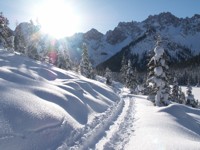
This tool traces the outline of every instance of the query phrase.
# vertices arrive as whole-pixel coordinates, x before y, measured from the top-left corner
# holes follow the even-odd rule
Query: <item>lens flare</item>
[[[45,1],[38,5],[38,6],[35,11],[36,11],[36,15],[41,26],[41,30],[46,33],[57,38],[61,38],[66,36],[70,36],[74,34],[78,30],[80,22],[80,19],[76,12],[74,11],[73,7],[68,4],[64,1],[60,0],[53,0],[49,1]]]

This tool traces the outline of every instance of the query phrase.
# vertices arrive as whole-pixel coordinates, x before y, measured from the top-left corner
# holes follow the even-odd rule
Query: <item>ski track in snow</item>
[[[124,106],[124,100],[119,100],[121,101],[117,102],[107,110],[104,114],[100,116],[95,118],[93,122],[87,125],[82,129],[75,131],[71,137],[67,142],[66,140],[67,147],[64,147],[62,148],[63,150],[67,148],[73,150],[86,150],[95,146],[96,143],[104,136],[105,136],[105,131],[109,129],[110,125],[115,121],[118,116],[122,111]],[[70,142],[73,141],[73,143]]]
[[[56,149],[59,150],[69,149],[72,150],[82,150],[95,149],[102,150],[100,149],[112,150],[117,148],[118,150],[123,149],[124,145],[129,141],[129,138],[134,131],[133,128],[133,123],[135,111],[134,106],[134,100],[133,96],[125,96],[127,97],[122,97],[120,101],[115,103],[115,104],[108,109],[104,114],[100,116],[95,118],[93,122],[87,125],[83,128],[79,130],[73,132],[70,139],[69,140],[64,142],[63,145]]]
[[[129,140],[130,135],[134,132],[133,128],[134,114],[135,114],[134,110],[134,98],[128,97],[124,99],[125,103],[125,105],[123,111],[115,122],[110,128],[106,135],[102,140],[97,143],[96,148],[96,149],[100,150],[104,149],[105,150],[115,150],[113,149],[121,150],[123,149],[125,145]]]

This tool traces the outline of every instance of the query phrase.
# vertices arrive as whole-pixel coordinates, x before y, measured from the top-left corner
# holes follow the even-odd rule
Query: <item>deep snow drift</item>
[[[14,54],[8,53],[4,50],[0,50],[0,149],[8,150],[15,149],[25,150],[30,149],[44,150],[47,149],[56,149],[65,140],[72,136],[73,133],[85,125],[90,123],[93,119],[106,111],[112,104],[120,99],[111,88],[100,82],[87,79],[72,72],[65,71],[52,66],[31,60],[18,54]]]
[[[129,143],[125,146],[124,150],[151,150],[149,149],[158,150],[172,150],[170,149],[177,150],[200,150],[200,110],[196,109],[186,106],[174,103],[166,107],[156,107],[149,101],[147,101],[145,96],[139,96],[135,98],[135,112],[134,132],[131,137]]]

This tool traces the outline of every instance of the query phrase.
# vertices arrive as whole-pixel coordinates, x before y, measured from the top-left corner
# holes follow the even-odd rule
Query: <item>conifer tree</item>
[[[187,94],[186,99],[186,104],[192,106],[192,107],[196,107],[198,105],[198,101],[196,101],[193,94],[192,93],[192,88],[189,82],[188,82],[186,94]]]
[[[174,78],[172,90],[172,96],[171,94],[172,101],[177,102],[179,102],[179,88],[178,84],[177,79],[175,76]]]
[[[81,62],[79,68],[79,70],[80,74],[81,74],[86,77],[89,78],[94,78],[94,74],[92,66],[89,60],[88,51],[86,44],[84,42],[83,46],[83,50]]]
[[[13,31],[8,27],[9,23],[8,19],[4,16],[2,12],[0,12],[0,47],[1,47],[8,50],[9,51],[13,52],[14,50],[14,38]]]
[[[152,57],[147,65],[148,75],[147,73],[145,88],[145,94],[149,96],[146,98],[154,102],[155,102],[155,97],[157,90],[156,85],[153,81],[152,83],[152,78],[153,78],[155,74],[154,71],[155,66],[153,58],[154,55],[152,55]]]
[[[198,76],[197,81],[196,87],[200,87],[199,77]]]
[[[158,106],[166,105],[170,102],[168,101],[169,93],[169,89],[170,91],[169,84],[169,77],[168,70],[169,68],[167,64],[166,63],[166,55],[164,49],[160,46],[161,44],[161,40],[159,39],[154,50],[154,55],[151,59],[148,65],[149,65],[149,70],[150,70],[148,78],[148,81],[147,81],[151,86],[156,95],[155,96],[155,105]]]
[[[126,74],[126,78],[125,76],[126,82],[126,86],[134,91],[137,85],[136,82],[136,75],[132,67],[131,60],[128,60],[128,64]]]
[[[111,71],[107,66],[105,75],[106,79],[106,84],[111,85],[112,83],[112,72]]]
[[[59,46],[58,55],[57,66],[60,68],[68,70],[72,69],[71,68],[71,61],[67,50],[65,46],[66,45],[61,45]]]
[[[39,56],[39,60],[43,62],[49,63],[49,59],[48,54],[50,40],[49,36],[44,34],[40,34],[39,38],[40,37],[36,45],[38,54]]]
[[[181,87],[179,87],[178,94],[178,103],[183,104],[187,103],[186,102],[186,100],[184,92],[183,93]]]
[[[126,83],[126,78],[127,68],[127,64],[124,54],[121,62],[120,76],[121,74],[122,83]]]
[[[89,77],[87,78],[94,79],[95,79],[95,73],[91,63],[89,63]]]
[[[15,32],[14,45],[15,43],[15,50],[25,54],[27,56],[33,59],[41,60],[38,52],[41,50],[40,44],[41,37],[40,26],[36,25],[35,26],[31,20],[30,23],[21,23],[16,27]]]

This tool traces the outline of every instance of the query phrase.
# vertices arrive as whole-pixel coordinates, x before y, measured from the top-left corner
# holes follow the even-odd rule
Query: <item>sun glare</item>
[[[36,10],[36,14],[39,22],[41,25],[41,30],[46,33],[51,34],[49,35],[53,36],[57,38],[60,38],[73,35],[78,30],[80,22],[80,18],[79,17],[72,7],[64,1],[60,0],[53,0],[49,1],[49,0],[48,1],[41,3]]]

